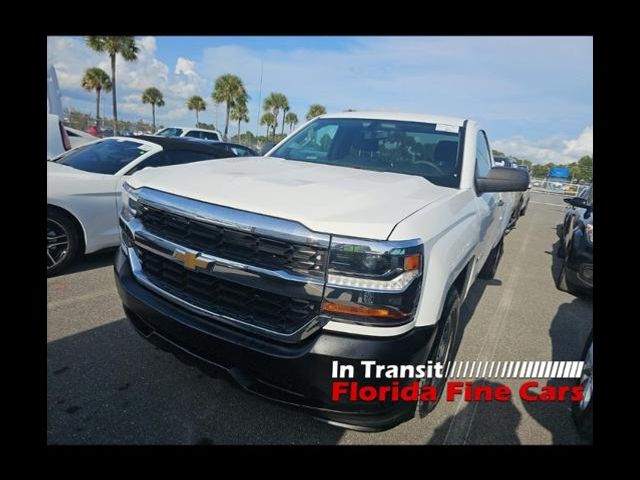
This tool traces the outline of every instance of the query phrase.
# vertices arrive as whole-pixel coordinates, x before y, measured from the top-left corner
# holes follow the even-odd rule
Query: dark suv
[[[593,188],[589,187],[581,196],[563,199],[570,207],[566,208],[558,252],[558,256],[563,259],[563,264],[558,281],[558,288],[573,293],[591,293],[593,289]]]

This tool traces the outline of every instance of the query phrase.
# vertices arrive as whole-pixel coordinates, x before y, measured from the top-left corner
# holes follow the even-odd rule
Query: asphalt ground
[[[546,444],[583,444],[572,422],[569,402],[523,402],[517,394],[522,379],[499,379],[515,393],[510,402],[442,402],[426,418],[417,418],[385,432],[363,433],[346,430],[320,423],[308,415],[249,394],[221,378],[211,378],[147,343],[127,323],[115,288],[112,266],[114,249],[85,257],[64,275],[48,279],[47,414],[47,436],[49,444]],[[464,329],[457,360],[578,360],[592,325],[592,302],[558,290],[554,283],[561,262],[553,253],[557,245],[557,225],[561,222],[564,206],[561,196],[532,192],[527,213],[506,237],[504,253],[495,280],[475,282],[461,310]],[[570,380],[541,380],[541,385],[567,384]]]

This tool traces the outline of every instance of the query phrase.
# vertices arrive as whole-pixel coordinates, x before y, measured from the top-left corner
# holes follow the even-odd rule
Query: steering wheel
[[[445,176],[446,174],[447,173],[443,171],[443,169],[431,161],[426,160],[422,162],[420,162],[426,164],[433,168],[439,175]]]

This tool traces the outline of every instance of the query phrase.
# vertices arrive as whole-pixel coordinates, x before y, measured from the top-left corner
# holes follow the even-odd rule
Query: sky
[[[122,119],[151,121],[151,106],[142,104],[141,95],[145,88],[155,86],[164,93],[165,106],[156,110],[156,123],[168,126],[195,126],[195,112],[187,111],[186,102],[191,95],[201,95],[207,103],[207,110],[200,113],[200,122],[214,123],[219,130],[224,129],[225,105],[216,106],[211,98],[214,81],[220,74],[233,73],[242,79],[250,96],[249,109],[250,122],[241,128],[264,136],[266,127],[258,126],[262,100],[271,92],[281,92],[287,96],[292,110],[302,122],[311,103],[323,104],[329,113],[347,110],[388,111],[436,114],[476,119],[487,132],[492,148],[537,163],[569,163],[592,153],[593,133],[593,41],[591,37],[334,37],[330,36],[310,37],[192,37],[147,36],[135,37],[140,49],[136,63],[117,58],[118,115]],[[62,105],[95,115],[95,94],[82,89],[80,83],[85,69],[97,66],[110,73],[108,55],[94,52],[85,45],[83,37],[49,37],[47,41],[47,63],[55,66],[63,96]],[[111,117],[111,94],[103,95],[101,111]],[[237,124],[231,123],[229,133],[236,134]]]

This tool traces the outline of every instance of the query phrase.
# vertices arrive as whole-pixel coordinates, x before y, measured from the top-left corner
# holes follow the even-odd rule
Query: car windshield
[[[166,137],[179,137],[183,132],[183,130],[179,128],[165,128],[157,133],[156,135]]]
[[[438,185],[459,188],[460,166],[458,151],[460,134],[457,126],[413,122],[370,119],[339,119],[323,118],[313,122],[294,135],[269,155],[292,160],[339,166],[420,176]]]
[[[150,147],[141,143],[127,140],[117,139],[108,139],[103,141],[82,146],[72,150],[57,159],[56,162],[76,169],[93,173],[108,174],[114,174],[132,161],[148,152]]]

